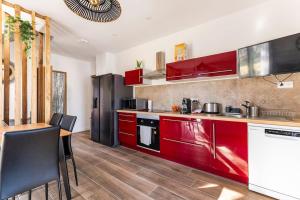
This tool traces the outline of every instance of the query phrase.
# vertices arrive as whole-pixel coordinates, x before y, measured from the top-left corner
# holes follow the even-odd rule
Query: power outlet
[[[281,82],[277,83],[277,88],[282,89],[289,89],[293,88],[294,84],[293,86],[293,81],[288,81],[284,82],[280,83]]]

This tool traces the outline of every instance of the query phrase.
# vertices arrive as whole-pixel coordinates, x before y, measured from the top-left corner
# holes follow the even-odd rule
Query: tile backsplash
[[[266,110],[273,109],[282,109],[296,112],[298,118],[300,115],[300,73],[297,73],[287,80],[294,82],[294,88],[290,89],[278,89],[277,86],[261,78],[236,79],[204,81],[187,83],[182,83],[162,85],[155,86],[137,87],[135,89],[136,98],[146,98],[153,101],[153,108],[156,109],[171,110],[171,106],[174,104],[180,104],[183,97],[191,98],[196,98],[200,100],[201,104],[208,102],[214,102],[223,104],[223,108],[227,105],[231,105],[235,107],[241,107],[240,105],[243,101],[248,100],[261,108]],[[275,77],[266,77],[267,80],[271,80],[275,82]],[[288,75],[282,75],[278,77],[282,79]]]

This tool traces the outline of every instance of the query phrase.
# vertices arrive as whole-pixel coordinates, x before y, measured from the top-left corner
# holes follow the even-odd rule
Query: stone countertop
[[[283,126],[300,127],[300,119],[290,120],[278,119],[274,118],[241,118],[226,116],[211,115],[205,114],[183,114],[171,112],[149,112],[145,111],[127,110],[117,110],[117,112],[126,113],[144,114],[155,115],[170,117],[176,117],[187,118],[198,119],[219,120],[224,121],[241,122],[248,123],[261,124],[274,125]]]

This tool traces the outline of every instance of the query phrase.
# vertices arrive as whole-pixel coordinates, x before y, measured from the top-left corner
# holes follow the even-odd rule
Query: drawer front
[[[164,158],[189,166],[199,169],[206,170],[210,170],[210,161],[211,157],[210,152],[210,148],[209,144],[199,145],[186,143],[164,138],[161,138],[161,154],[162,154]]]
[[[136,148],[136,114],[132,113],[119,113],[118,123],[118,127],[119,139],[120,144],[130,148]]]
[[[120,119],[118,120],[119,126],[119,131],[121,131],[127,133],[136,135],[136,121],[131,119]]]
[[[185,142],[193,144],[197,144],[202,145],[211,143],[210,142],[210,133],[211,125],[210,127],[211,122],[208,120],[202,120],[186,118],[170,117],[161,117],[160,119],[160,123],[161,137],[173,140]]]
[[[119,137],[120,145],[121,145],[132,148],[136,148],[136,135],[134,134],[124,132],[120,131],[119,132]]]
[[[136,121],[136,114],[134,113],[119,113],[118,115],[119,119],[132,121]]]

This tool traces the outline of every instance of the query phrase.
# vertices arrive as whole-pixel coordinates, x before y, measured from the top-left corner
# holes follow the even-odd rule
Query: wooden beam
[[[1,63],[0,68],[0,82],[1,80],[0,85],[0,122],[2,122],[4,118],[3,115],[4,114],[3,111],[3,90],[2,77],[3,67],[2,63],[3,65],[2,59],[3,61],[3,41],[2,34],[3,36],[2,31],[2,0],[0,0],[0,34],[1,32],[0,37],[0,59]]]
[[[50,120],[51,114],[51,104],[52,96],[51,94],[52,90],[52,86],[51,82],[52,80],[52,76],[51,57],[51,46],[50,48],[51,43],[50,26],[50,18],[48,17],[46,17],[46,24],[45,43],[45,121],[47,124]]]
[[[27,55],[25,50],[26,48],[25,44],[23,42],[22,47],[22,124],[27,124],[28,112],[27,104],[28,100],[27,79]]]
[[[15,113],[15,125],[17,125],[21,124],[21,103],[22,87],[21,89],[22,83],[22,50],[20,34],[19,23],[18,21],[15,25],[15,29],[14,38],[15,42],[14,43],[14,48],[15,68],[15,99],[14,103],[15,109],[14,115]],[[17,5],[15,5],[15,15],[16,17],[20,17],[20,7]]]
[[[34,36],[34,38],[32,42],[31,51],[32,70],[31,81],[31,123],[37,123],[37,66],[36,41],[36,36]],[[32,25],[34,32],[35,30],[35,25],[36,27],[35,20],[35,12],[32,12]]]
[[[10,95],[10,78],[9,80],[10,72],[10,34],[8,29],[8,31],[5,35],[4,33],[4,120],[6,124],[9,124],[9,120],[10,118],[9,113],[10,107],[9,109]],[[9,16],[8,14],[5,14],[5,20],[7,20]]]
[[[37,113],[37,122],[40,123],[45,122],[45,81],[44,58],[43,54],[44,50],[44,35],[41,33],[39,33],[39,40],[38,59],[38,78],[37,83],[38,81],[37,92],[38,99],[37,102],[37,108],[38,106]]]
[[[6,0],[2,0],[2,4],[12,8],[15,8],[16,5],[7,1]],[[21,11],[25,13],[27,13],[31,15],[32,13],[33,12],[29,10],[22,7],[18,5],[17,6],[21,7],[20,8],[20,12]],[[40,18],[45,20],[46,18],[47,17],[41,14],[37,13],[36,12],[36,17]]]

